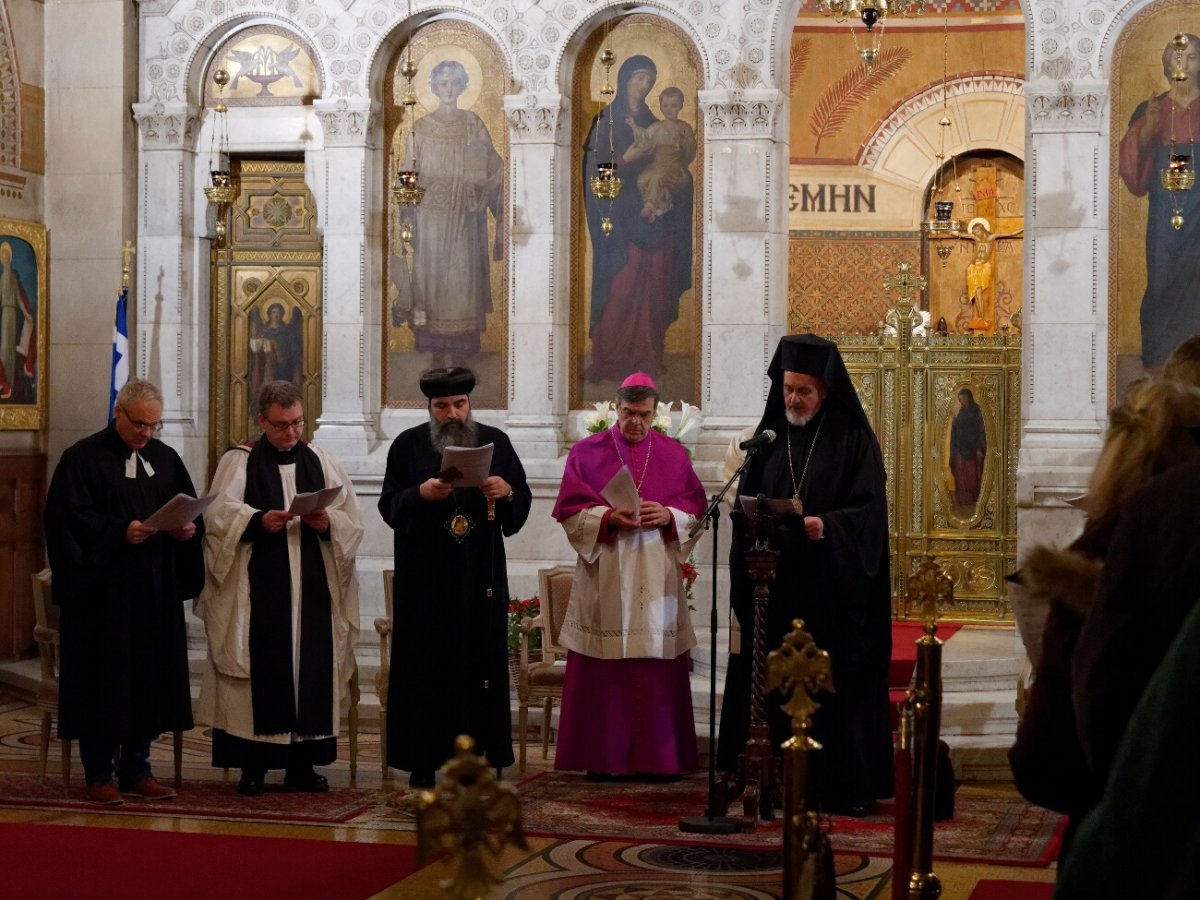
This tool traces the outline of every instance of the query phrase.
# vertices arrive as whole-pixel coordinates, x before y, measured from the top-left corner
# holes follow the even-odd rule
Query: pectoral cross
[[[122,244],[121,253],[123,261],[122,274],[122,287],[127,290],[129,286],[129,278],[131,263],[136,254],[135,244],[131,241],[127,240]]]

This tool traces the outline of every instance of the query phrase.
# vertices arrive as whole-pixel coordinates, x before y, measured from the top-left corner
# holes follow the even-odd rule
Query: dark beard
[[[449,420],[440,424],[431,418],[431,441],[434,451],[440,454],[449,446],[468,447],[477,447],[479,439],[478,426],[473,417],[461,422]]]

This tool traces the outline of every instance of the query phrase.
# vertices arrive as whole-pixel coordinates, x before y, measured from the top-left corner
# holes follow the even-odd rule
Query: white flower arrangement
[[[679,401],[680,414],[678,423],[674,423],[672,412],[674,403],[660,401],[657,405],[654,419],[651,426],[654,430],[681,442],[684,438],[701,424],[702,418],[699,408],[683,401]],[[616,412],[614,404],[610,401],[595,402],[593,412],[585,413],[583,417],[583,424],[588,434],[594,434],[610,429],[616,420]]]

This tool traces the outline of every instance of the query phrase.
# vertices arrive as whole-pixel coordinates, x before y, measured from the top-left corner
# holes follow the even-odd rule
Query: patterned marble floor
[[[530,840],[528,852],[509,847],[498,861],[506,879],[490,896],[497,898],[571,898],[575,900],[727,900],[751,900],[780,897],[779,852],[717,847],[537,838]],[[405,844],[413,844],[416,834],[406,830],[323,824],[252,823],[182,815],[162,816],[6,807],[0,804],[0,822],[163,830],[187,833],[211,833]],[[35,773],[38,768],[40,713],[26,702],[9,694],[0,694],[0,773]],[[358,776],[351,782],[346,741],[341,740],[339,761],[326,770],[332,785],[386,793],[403,788],[406,779],[400,772],[386,781],[381,773],[378,734],[367,732],[360,737]],[[841,900],[883,900],[890,897],[890,859],[841,855],[837,857],[838,890]],[[1051,882],[1054,870],[938,863],[945,900],[968,900],[975,883],[983,878]],[[438,884],[450,874],[445,866],[436,862],[375,895],[396,900],[433,900],[445,894]],[[209,740],[203,728],[184,735],[184,780],[228,780],[232,792],[237,776],[209,766]],[[170,742],[161,740],[152,749],[152,761],[163,780],[169,777],[172,756]],[[55,740],[49,751],[49,778],[59,778],[60,745]],[[553,748],[550,760],[543,763],[539,749],[530,753],[530,775],[553,765]],[[73,762],[73,784],[82,781],[77,757]]]

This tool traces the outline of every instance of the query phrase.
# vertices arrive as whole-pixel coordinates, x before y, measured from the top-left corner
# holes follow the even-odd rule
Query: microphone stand
[[[718,622],[717,599],[717,560],[720,505],[727,490],[737,482],[759,449],[758,445],[746,448],[746,459],[717,494],[713,495],[708,507],[689,529],[688,539],[695,538],[712,523],[712,574],[710,624],[709,755],[707,807],[703,816],[682,816],[678,826],[682,832],[702,834],[726,834],[739,831],[742,824],[741,819],[723,815],[715,815],[716,804],[716,763],[717,749],[715,731],[715,714]]]

